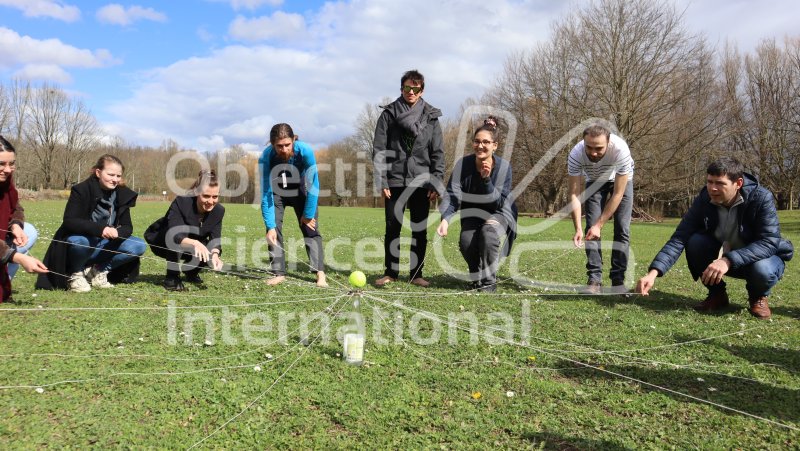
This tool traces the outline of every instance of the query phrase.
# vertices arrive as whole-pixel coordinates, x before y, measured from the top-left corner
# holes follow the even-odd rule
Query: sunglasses
[[[406,93],[412,92],[415,94],[419,94],[422,90],[424,88],[417,86],[411,86],[405,85],[402,87],[402,91]]]

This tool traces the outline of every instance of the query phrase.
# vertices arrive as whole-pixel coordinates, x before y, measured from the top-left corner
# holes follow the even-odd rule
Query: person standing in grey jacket
[[[401,96],[390,104],[383,107],[383,111],[377,122],[373,143],[373,160],[375,171],[375,181],[379,180],[385,207],[385,220],[386,224],[384,244],[385,260],[385,271],[383,276],[375,281],[375,286],[383,286],[398,279],[399,273],[400,236],[405,208],[409,208],[412,233],[410,264],[410,280],[412,284],[423,287],[429,286],[422,273],[427,245],[427,222],[431,201],[435,200],[443,189],[444,165],[444,155],[442,131],[438,119],[443,113],[422,99],[425,86],[424,76],[416,70],[410,70],[401,76]]]

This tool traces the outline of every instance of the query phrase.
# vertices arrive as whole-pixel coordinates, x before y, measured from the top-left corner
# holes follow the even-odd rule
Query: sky
[[[402,72],[415,67],[427,77],[424,98],[453,120],[464,100],[478,97],[495,83],[508,56],[549,40],[552,23],[590,0],[402,0],[352,0],[333,2],[305,0],[189,0],[156,1],[0,0],[0,79],[5,85],[15,79],[54,84],[84,102],[98,119],[106,137],[120,137],[128,144],[158,146],[168,138],[184,148],[213,152],[237,144],[252,152],[262,149],[272,124],[285,122],[314,147],[325,146],[353,133],[356,119],[365,106],[398,96]],[[671,0],[684,14],[688,30],[704,34],[712,45],[734,41],[742,52],[751,52],[763,38],[800,35],[796,30],[795,0]]]

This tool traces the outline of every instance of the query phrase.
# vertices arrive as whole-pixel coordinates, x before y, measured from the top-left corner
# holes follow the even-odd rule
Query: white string
[[[697,401],[723,409],[744,415],[788,429],[800,431],[800,428],[763,417],[708,400],[674,390],[652,383],[600,367],[566,357],[553,352],[546,351],[536,347],[500,337],[491,336],[491,338],[507,342],[513,345],[531,349],[561,360],[625,379],[639,384],[649,386],[670,393]],[[416,310],[394,302],[383,300],[373,296],[369,296],[373,299],[383,303],[391,305],[404,310],[414,311]],[[442,322],[438,315],[429,312],[419,311],[415,313],[428,313],[428,318],[432,320]],[[457,324],[454,326],[463,330],[470,331],[470,329],[465,329]],[[480,335],[489,335],[476,331]]]
[[[685,368],[690,366],[666,362],[649,361],[641,358],[622,355],[621,353],[639,352],[648,350],[659,349],[682,346],[688,344],[706,341],[765,328],[763,326],[716,336],[687,341],[686,342],[663,345],[645,348],[615,351],[591,350],[586,351],[570,350],[561,350],[542,348],[538,348],[493,336],[491,337],[509,342],[518,346],[530,348],[551,356],[579,365],[587,369],[594,369],[642,384],[650,386],[678,395],[686,397],[724,409],[738,413],[794,430],[799,430],[797,428],[742,411],[676,391],[627,376],[582,362],[573,360],[560,355],[550,354],[554,353],[596,354],[601,355],[605,354],[620,357],[629,358],[648,363],[655,363],[678,368]],[[270,390],[299,360],[307,350],[306,350],[285,370],[267,390],[258,397],[244,410],[221,426],[216,431],[193,446],[197,445],[216,433],[244,412]],[[74,310],[144,310],[163,309],[158,307],[152,308],[143,307],[135,308],[115,308],[79,308]],[[200,372],[217,370],[219,369],[205,369],[184,373],[171,373],[167,372],[159,373],[149,373],[152,375],[168,375],[189,374],[193,372]],[[374,296],[369,297],[380,302],[384,302],[399,308],[404,308],[410,311],[415,310],[392,302],[383,300]],[[46,309],[0,309],[0,311],[41,311]],[[760,382],[754,379],[750,379],[718,373],[710,373],[724,376]],[[524,293],[512,294],[503,294],[493,293],[493,296],[501,295],[516,296],[528,295]],[[188,307],[176,307],[179,308],[200,308],[221,307],[219,306],[192,306]],[[145,373],[113,373],[119,375],[145,375]],[[415,295],[419,297],[420,293],[407,293],[391,293],[399,295]],[[442,294],[442,296],[455,295],[466,293],[473,290],[468,290],[460,293],[456,293]],[[551,293],[546,294],[537,294],[537,296],[554,296],[563,294]],[[456,327],[472,332],[476,332],[481,335],[486,335],[472,329],[465,329],[457,325]],[[282,303],[265,303],[261,304],[250,304],[254,306],[259,305],[274,305]],[[567,343],[561,343],[569,346],[582,347],[582,345]],[[228,368],[237,368],[248,367],[252,365],[245,365]],[[247,305],[228,305],[230,307],[249,306]],[[547,340],[540,337],[535,338],[548,341],[555,341],[553,340]],[[524,272],[529,272],[537,268],[532,268]],[[425,356],[428,358],[439,361],[433,357]],[[47,309],[57,311],[66,309],[60,309]],[[386,323],[385,319],[381,316],[381,321]],[[49,384],[47,385],[40,385],[36,387],[55,385]],[[559,258],[568,253],[566,252],[556,258]],[[241,354],[251,353],[255,351],[249,351]],[[160,258],[154,257],[147,257],[160,260]],[[336,281],[338,285],[345,286],[337,281]],[[562,295],[570,296],[575,294],[565,294]],[[418,313],[425,312],[418,309]],[[106,251],[110,253],[115,251]],[[289,304],[294,302],[285,302]],[[504,331],[506,329],[497,329]],[[423,356],[425,354],[417,353]],[[92,381],[97,379],[88,379]],[[33,386],[24,386],[30,388]],[[328,298],[319,298],[322,299],[330,299]]]
[[[173,306],[127,307],[76,307],[20,308],[0,308],[0,311],[11,312],[49,312],[72,311],[147,311],[177,309],[207,309],[230,308],[245,308],[261,306],[269,306],[313,302],[311,301],[328,300],[337,296],[332,295],[316,298],[306,298],[289,301],[236,304],[206,305]]]
[[[261,393],[249,403],[239,412],[227,420],[213,431],[209,434],[189,447],[188,449],[193,449],[215,435],[223,429],[229,424],[234,421],[242,415],[275,387],[278,383],[299,361],[308,351],[313,344],[325,333],[330,326],[330,323],[326,323],[323,329],[321,329],[319,333],[290,365],[270,384],[268,388]],[[343,303],[337,313],[343,309],[345,303]]]
[[[131,253],[113,250],[77,243],[73,243],[53,238],[42,238],[53,242],[65,244],[70,246],[83,247],[110,253],[126,255],[136,257],[143,259],[148,259],[166,263],[166,259],[156,256],[137,255]],[[187,267],[191,269],[204,268],[209,271],[222,273],[229,275],[236,275],[240,277],[256,279],[262,279],[261,277],[253,276],[247,273],[230,270],[217,270],[209,266],[204,267],[200,265],[192,265],[188,263],[183,263],[181,267]],[[165,247],[154,245],[147,243],[149,246],[177,253],[179,251]],[[66,278],[71,276],[63,274],[51,270],[50,273]],[[307,265],[311,269],[310,264],[303,262],[299,262]],[[119,237],[120,240],[127,240],[128,238]],[[344,287],[344,285],[334,280],[334,282]],[[281,246],[276,246],[279,248],[285,252]],[[286,273],[287,279],[291,276]],[[328,287],[317,287],[326,289]],[[268,271],[259,270],[267,273]],[[5,232],[11,232],[7,230]]]
[[[694,366],[677,364],[670,362],[664,362],[625,355],[623,353],[644,351],[654,349],[660,349],[666,347],[675,347],[693,343],[700,341],[704,341],[760,330],[768,326],[760,326],[698,340],[691,340],[674,344],[629,350],[616,351],[612,350],[603,351],[594,349],[581,344],[566,342],[561,342],[544,337],[534,336],[530,338],[537,340],[561,345],[587,349],[588,350],[572,350],[545,348],[536,348],[537,350],[562,353],[605,354],[630,359],[627,363],[635,364],[633,363],[643,362],[649,365],[658,365],[671,366],[677,368],[691,368]],[[721,373],[703,369],[697,369],[707,374],[712,374],[737,379],[747,380],[762,383],[766,383],[766,381]],[[500,332],[509,332],[505,329],[489,326],[484,326],[485,329]],[[419,309],[414,309],[408,306],[408,309],[418,313],[428,313],[437,315],[434,313]]]
[[[280,357],[288,353],[299,345],[299,343],[280,354],[278,358],[263,360],[255,363],[221,367],[208,368],[179,372],[153,372],[149,373],[135,372],[119,372],[113,373],[101,378],[95,378],[72,380],[67,380],[44,384],[30,385],[16,385],[0,386],[0,390],[17,389],[25,388],[26,389],[42,387],[49,387],[71,383],[82,383],[106,380],[120,376],[176,376],[245,368],[250,368],[256,365],[263,365],[276,360]],[[257,352],[269,346],[269,344],[257,349],[236,354],[230,356],[213,358],[186,360],[187,361],[222,360]],[[313,317],[304,324],[274,340],[272,343],[288,338],[290,334],[302,329],[313,321]],[[339,296],[328,308],[335,306],[345,296]],[[181,359],[163,358],[166,360],[172,360],[177,361]]]

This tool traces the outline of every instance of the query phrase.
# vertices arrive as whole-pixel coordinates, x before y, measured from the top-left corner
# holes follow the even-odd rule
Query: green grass
[[[357,243],[362,241],[360,268],[365,268],[370,282],[381,275],[383,210],[322,208],[320,220],[325,243],[337,240],[327,256],[331,289],[316,289],[301,263],[285,285],[269,289],[262,281],[248,249],[264,237],[259,211],[250,206],[228,205],[224,234],[232,239],[222,255],[229,263],[241,258],[251,277],[204,273],[208,288],[168,295],[159,285],[165,265],[147,253],[140,283],[84,294],[32,291],[34,276],[20,273],[14,281],[15,302],[0,305],[0,404],[4,406],[0,427],[0,447],[115,447],[181,448],[202,441],[202,448],[548,448],[565,449],[700,448],[779,449],[800,447],[800,343],[797,263],[791,262],[772,296],[773,320],[761,322],[748,316],[743,281],[728,282],[733,308],[719,315],[699,315],[690,308],[704,296],[702,287],[692,281],[682,259],[657,285],[651,297],[590,297],[504,282],[498,296],[463,294],[464,283],[450,276],[454,269],[441,269],[431,250],[426,260],[426,275],[435,287],[426,291],[401,282],[380,290],[368,286],[360,302],[368,333],[364,366],[350,366],[341,361],[339,342],[314,339],[323,331],[320,320],[308,325],[310,346],[300,346],[297,317],[280,332],[279,315],[321,312],[330,306],[332,331],[346,326],[355,307],[344,286],[354,265]],[[578,284],[585,281],[583,252],[565,246],[525,251],[519,268],[532,280]],[[675,220],[659,224],[634,224],[631,243],[637,265],[629,281],[637,279],[676,225]],[[510,314],[516,331],[512,342],[490,342],[482,335],[475,346],[469,343],[468,321],[452,332],[458,343],[448,344],[448,330],[431,319],[472,312],[479,319],[479,333],[501,336],[502,318],[486,316],[495,311]],[[32,253],[41,258],[62,214],[64,202],[25,202],[27,216],[40,230],[40,240]],[[569,244],[571,224],[565,220],[536,234],[521,236],[516,246],[542,241]],[[188,316],[206,313],[214,320],[213,345],[205,346],[201,321],[193,328],[194,344],[186,345],[181,335]],[[133,211],[137,234],[167,209],[167,203],[141,203]],[[458,272],[467,270],[457,250],[458,227],[452,227],[447,240],[432,239]],[[270,318],[272,328],[245,340],[241,329],[244,320]],[[784,234],[800,244],[800,213],[781,214]],[[428,346],[409,339],[412,320],[425,338],[439,331],[443,338]],[[168,330],[169,301],[177,305],[177,331]],[[530,308],[530,333],[524,338],[520,319],[525,308]],[[400,343],[387,329],[401,323],[406,341]],[[371,334],[379,324],[387,341],[381,344]],[[293,224],[286,224],[289,237],[299,236]],[[235,343],[222,343],[227,328]],[[221,319],[224,311],[231,313],[227,326]],[[501,279],[509,276],[507,263],[501,270]],[[757,419],[719,406],[723,406],[763,418]],[[386,321],[372,313],[378,306]],[[523,219],[524,226],[541,220]]]

